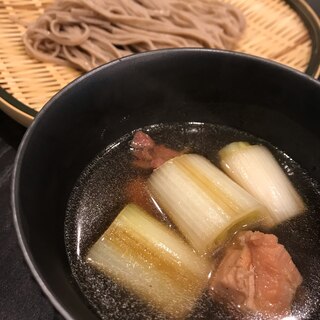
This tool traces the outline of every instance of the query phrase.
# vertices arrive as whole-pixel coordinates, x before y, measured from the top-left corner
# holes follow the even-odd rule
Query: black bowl
[[[250,133],[267,141],[283,150],[304,167],[314,179],[320,181],[320,84],[315,80],[299,72],[272,62],[237,53],[202,49],[174,49],[138,54],[115,61],[91,71],[73,82],[52,98],[43,109],[27,132],[21,144],[15,165],[12,195],[15,225],[24,255],[36,279],[55,307],[68,319],[98,319],[88,306],[83,296],[72,278],[64,243],[64,222],[67,202],[76,180],[89,162],[109,144],[132,130],[151,124],[174,122],[206,122],[230,126]],[[311,318],[320,317],[320,305]],[[315,227],[320,236],[319,223],[315,222]],[[320,246],[313,256],[319,258]]]

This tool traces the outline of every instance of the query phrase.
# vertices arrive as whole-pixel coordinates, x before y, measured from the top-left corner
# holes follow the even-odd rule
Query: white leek
[[[297,215],[305,210],[305,206],[302,199],[293,186],[291,182],[270,151],[265,147],[261,145],[252,145],[242,142],[235,142],[223,148],[219,153],[223,170],[235,181],[239,184],[266,206],[275,223],[280,223]]]
[[[148,181],[148,185],[152,195],[157,203],[163,208],[187,240],[201,255],[209,252],[223,241],[230,235],[242,227],[255,222],[264,216],[266,211],[264,207],[252,196],[233,181],[225,174],[204,157],[194,154],[185,154],[168,161],[153,172]]]
[[[172,230],[148,214],[139,207],[133,204],[128,204],[119,214],[111,225],[92,247],[87,255],[87,261],[119,283],[139,296],[146,302],[153,305],[161,311],[166,313],[175,318],[180,318],[186,315],[192,308],[207,284],[210,267],[206,260],[198,256],[186,242]]]

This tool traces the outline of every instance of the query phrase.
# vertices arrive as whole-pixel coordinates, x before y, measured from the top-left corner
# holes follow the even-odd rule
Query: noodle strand
[[[166,0],[158,1],[154,0],[56,0],[35,22],[29,25],[23,38],[27,53],[39,60],[70,66],[87,71],[111,60],[119,58],[132,53],[162,48],[185,47],[202,47],[224,49],[232,49],[243,33],[245,26],[245,20],[241,12],[231,5],[215,0]]]

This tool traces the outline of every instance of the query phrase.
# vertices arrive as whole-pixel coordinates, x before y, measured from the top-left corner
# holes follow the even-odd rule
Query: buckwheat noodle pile
[[[69,66],[86,71],[114,59],[134,53],[162,48],[183,47],[201,47],[227,49],[232,49],[244,30],[245,21],[241,12],[229,4],[213,0],[73,0],[56,0],[35,22],[29,25],[23,39],[27,52],[38,60]]]

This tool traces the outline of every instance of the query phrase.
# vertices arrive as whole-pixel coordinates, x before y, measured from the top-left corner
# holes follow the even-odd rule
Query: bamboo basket
[[[0,108],[17,121],[24,125],[28,126],[47,101],[58,91],[67,84],[80,75],[79,71],[70,68],[47,63],[43,63],[29,57],[26,53],[21,38],[25,30],[21,22],[30,22],[36,19],[43,11],[46,6],[50,4],[53,0],[0,0]],[[228,0],[244,12],[248,26],[244,35],[234,50],[270,59],[315,76],[319,75],[320,22],[318,18],[304,0]]]

